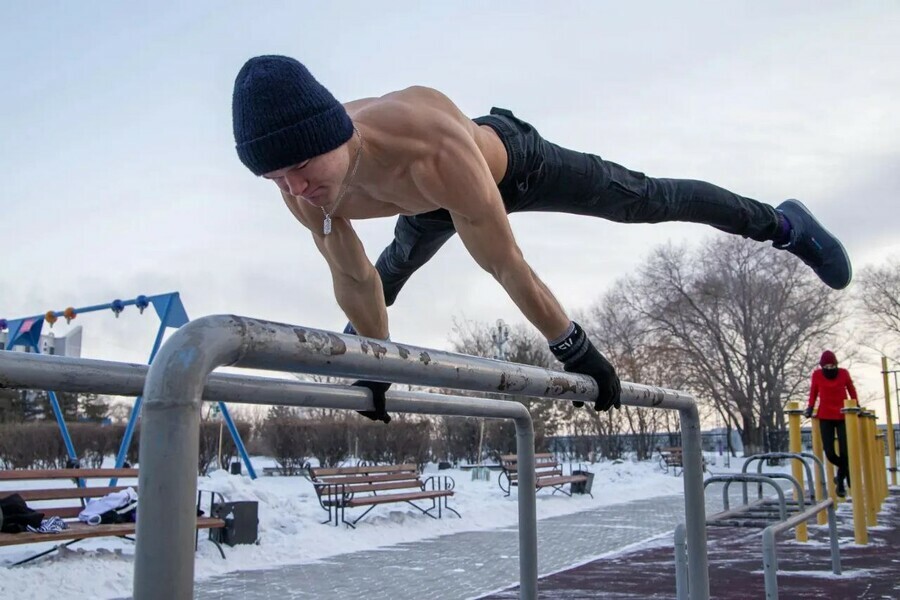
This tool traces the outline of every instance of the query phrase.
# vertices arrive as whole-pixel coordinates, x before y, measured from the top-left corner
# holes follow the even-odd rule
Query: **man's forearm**
[[[380,277],[373,267],[365,280],[358,280],[347,277],[336,277],[334,283],[334,290],[336,299],[339,305],[353,325],[359,335],[372,338],[385,339],[389,336],[389,326]]]
[[[518,264],[507,268],[497,274],[497,278],[513,301],[531,323],[549,340],[553,340],[563,335],[569,327],[570,321],[563,308],[549,289],[523,260]]]

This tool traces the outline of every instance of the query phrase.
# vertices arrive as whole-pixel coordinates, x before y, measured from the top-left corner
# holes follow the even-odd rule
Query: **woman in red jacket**
[[[835,354],[827,349],[822,355],[820,361],[821,368],[814,371],[812,375],[808,406],[804,413],[806,417],[811,417],[818,396],[819,402],[817,415],[825,453],[829,461],[839,468],[835,479],[837,496],[844,497],[846,493],[844,483],[850,484],[848,468],[846,432],[844,416],[841,411],[848,396],[858,404],[857,392],[847,369],[839,368]],[[839,455],[835,453],[834,444],[835,435],[838,435]]]

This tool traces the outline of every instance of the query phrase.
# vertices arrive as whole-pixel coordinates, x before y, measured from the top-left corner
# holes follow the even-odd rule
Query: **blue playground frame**
[[[140,295],[133,299],[123,301],[117,299],[110,303],[77,308],[69,308],[62,311],[49,311],[42,315],[14,319],[7,321],[0,320],[0,330],[5,323],[8,332],[7,350],[17,346],[27,346],[39,355],[41,332],[45,321],[53,322],[60,316],[69,320],[80,314],[105,310],[112,310],[117,316],[128,306],[136,306],[142,314],[147,307],[152,306],[160,319],[160,326],[147,363],[151,364],[160,347],[167,328],[179,328],[189,321],[188,317],[178,292],[149,296]],[[132,409],[116,459],[115,468],[123,467],[139,415],[143,396],[138,396]],[[246,450],[225,403],[218,402],[219,408],[249,475],[253,480],[257,477]],[[67,453],[71,461],[77,462],[77,455],[61,411],[55,392],[48,391],[51,406],[63,437]],[[110,486],[115,485],[117,480],[112,478]]]

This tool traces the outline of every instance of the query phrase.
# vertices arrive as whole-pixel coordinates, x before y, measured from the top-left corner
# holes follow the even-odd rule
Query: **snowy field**
[[[317,561],[340,554],[378,548],[466,531],[481,531],[510,526],[517,522],[516,492],[506,498],[497,483],[498,471],[492,471],[490,481],[473,480],[469,471],[452,469],[438,472],[452,476],[457,484],[450,505],[463,515],[461,519],[449,513],[437,521],[406,505],[394,504],[377,507],[353,529],[320,524],[328,517],[318,503],[312,484],[304,477],[261,476],[256,480],[219,471],[198,479],[199,488],[221,492],[227,500],[253,500],[259,502],[259,545],[225,546],[227,560],[223,560],[203,531],[196,559],[195,579],[200,580],[236,570],[246,570]],[[65,598],[119,598],[131,594],[134,544],[117,538],[88,539],[33,563],[7,570],[5,566],[40,551],[41,545],[26,545],[0,548],[0,598],[30,599]],[[644,498],[683,493],[682,478],[660,472],[656,461],[626,462],[601,462],[587,467],[594,472],[593,495],[568,497],[543,491],[537,495],[537,516],[541,519]],[[264,466],[274,466],[272,460],[256,456],[252,461],[260,475]],[[435,464],[427,466],[425,476],[438,474]],[[739,470],[743,459],[732,459],[732,471]],[[31,487],[49,487],[33,481]],[[726,469],[712,467],[718,474]]]

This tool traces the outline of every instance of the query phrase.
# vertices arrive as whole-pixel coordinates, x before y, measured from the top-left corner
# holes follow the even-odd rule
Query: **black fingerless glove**
[[[812,406],[808,406],[803,412],[803,416],[807,418],[812,418],[813,414],[813,408]]]
[[[620,408],[621,385],[614,368],[609,362],[594,346],[579,325],[573,322],[573,329],[563,340],[550,345],[550,350],[559,361],[563,363],[565,371],[583,374],[591,377],[596,381],[598,388],[598,396],[595,400],[594,408],[598,411],[608,411],[611,407]],[[575,402],[576,407],[584,403]]]
[[[370,411],[356,411],[360,414],[374,421],[381,421],[386,424],[390,422],[391,418],[386,409],[386,403],[385,394],[392,384],[383,382],[361,380],[353,383],[352,386],[365,387],[371,391],[374,404],[374,410]]]

